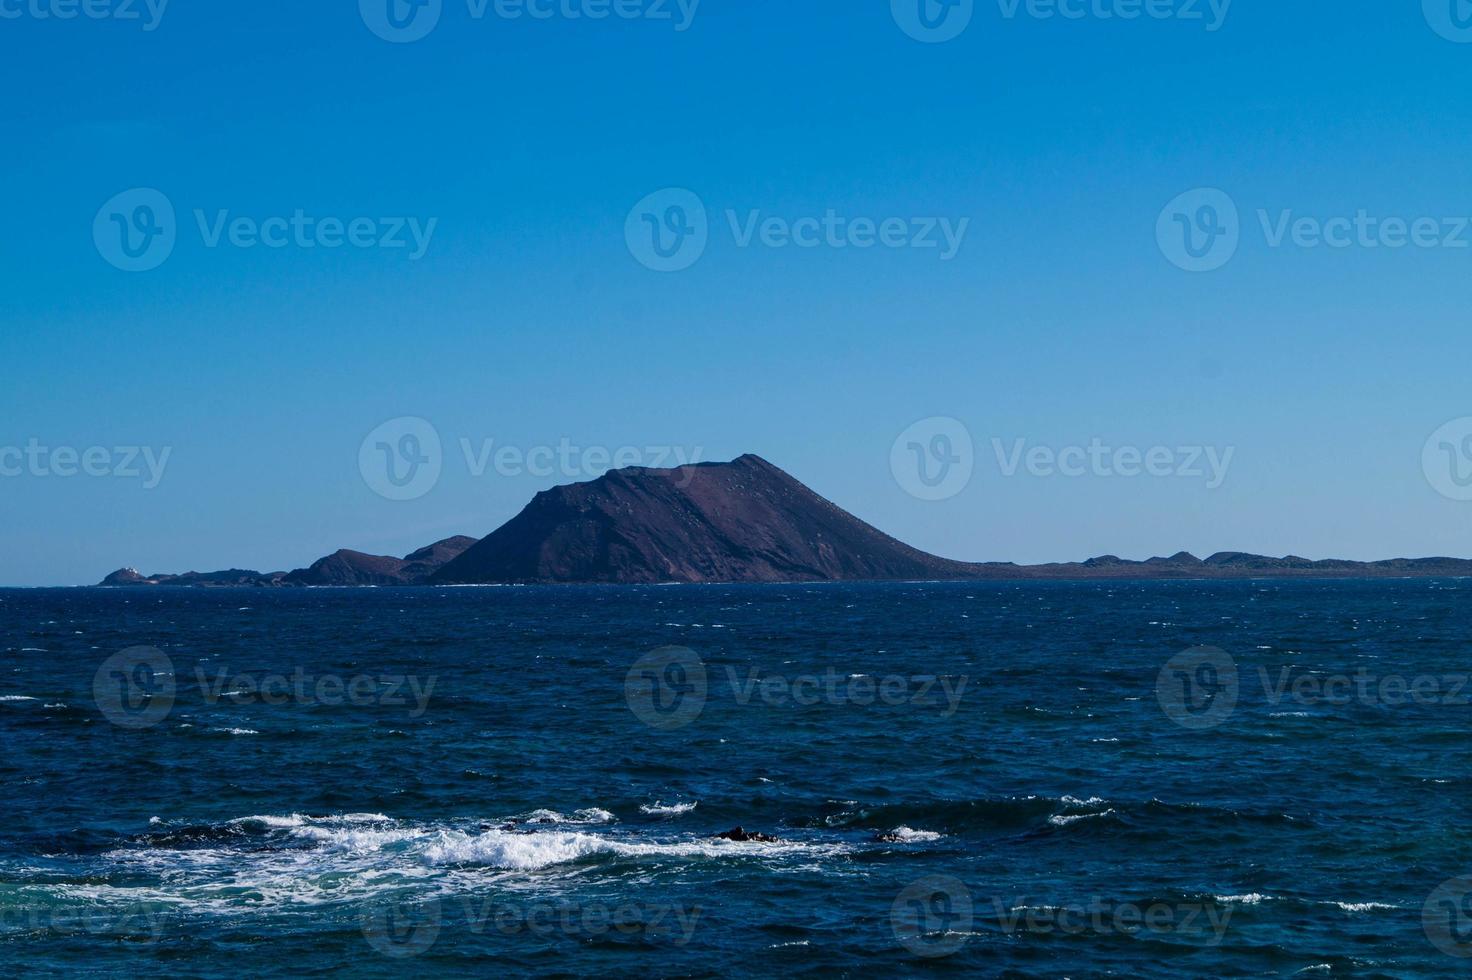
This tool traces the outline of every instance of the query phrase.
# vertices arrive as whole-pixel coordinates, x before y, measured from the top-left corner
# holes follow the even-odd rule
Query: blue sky
[[[372,33],[357,3],[168,4],[158,19],[43,17],[59,0],[0,0],[0,118],[9,233],[1,237],[0,449],[40,446],[53,454],[0,476],[0,585],[80,584],[127,564],[150,570],[298,567],[340,546],[397,554],[451,533],[487,534],[542,489],[583,472],[470,465],[462,447],[672,447],[713,460],[756,451],[885,531],[951,558],[1028,561],[1238,550],[1359,558],[1472,553],[1472,506],[1428,477],[1422,450],[1439,426],[1472,415],[1467,375],[1472,278],[1471,186],[1472,42],[1437,2],[1290,4],[1235,0],[1218,21],[1207,0],[1154,0],[1169,18],[1109,19],[1131,0],[1091,0],[1078,19],[981,0],[956,38],[927,44],[902,30],[903,1],[702,0],[688,18],[673,1],[622,0],[636,18],[587,18],[588,0],[558,0],[550,18],[509,17],[448,0],[422,40],[394,44]],[[386,499],[362,473],[359,448],[376,426],[401,416],[427,419],[442,444],[439,479],[412,500]],[[707,246],[689,268],[662,273],[639,263],[625,231],[636,203],[667,188],[687,189],[707,212]],[[1238,210],[1235,254],[1211,272],[1183,271],[1156,234],[1166,204],[1201,187],[1221,190]],[[739,231],[777,217],[775,231],[827,216],[902,221],[907,242],[929,221],[966,225],[958,248],[773,246]],[[208,230],[242,217],[258,225],[300,213],[314,221],[366,219],[365,243],[412,219],[432,231],[425,248],[241,246]],[[972,443],[970,482],[939,500],[922,499],[890,463],[897,436],[930,418],[958,419]],[[93,232],[135,217],[136,188],[158,190],[175,210],[173,251],[149,272],[116,268]],[[1272,227],[1358,215],[1436,222],[1435,248],[1273,243]],[[1170,476],[1003,470],[1017,446],[1057,452],[1092,444],[1171,452]],[[1185,472],[1188,447],[1233,451],[1221,485]],[[108,476],[68,475],[56,447],[108,449]],[[157,487],[123,467],[126,446],[170,453]]]

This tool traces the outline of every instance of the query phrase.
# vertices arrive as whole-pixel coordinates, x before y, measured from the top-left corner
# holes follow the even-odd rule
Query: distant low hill
[[[457,536],[440,541],[400,558],[370,555],[350,550],[341,550],[314,563],[308,568],[289,572],[263,573],[245,570],[233,570],[205,573],[191,572],[178,575],[163,574],[146,576],[131,568],[112,573],[100,584],[104,586],[136,586],[161,585],[215,587],[270,586],[395,586],[423,584],[435,571],[476,543],[476,538]]]
[[[1222,552],[1202,560],[1187,553],[1136,561],[1106,555],[1082,562],[1027,566],[1005,563],[968,563],[941,558],[908,546],[853,516],[759,456],[745,455],[726,463],[694,464],[673,469],[630,468],[612,471],[590,482],[557,487],[538,494],[517,516],[482,540],[454,536],[399,558],[342,550],[293,573],[240,571],[145,576],[130,568],[111,574],[102,586],[375,586],[476,584],[595,583],[624,584],[935,580],[1209,579],[1472,576],[1472,561],[1452,558],[1396,559],[1369,563]]]

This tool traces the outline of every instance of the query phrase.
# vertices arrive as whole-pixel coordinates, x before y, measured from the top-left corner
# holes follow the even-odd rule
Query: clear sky
[[[598,452],[544,467],[536,447],[673,447],[714,460],[756,451],[883,530],[947,557],[1024,562],[1228,550],[1356,558],[1472,553],[1472,505],[1435,473],[1437,454],[1466,449],[1457,425],[1422,453],[1439,426],[1472,415],[1472,231],[1457,228],[1472,212],[1472,29],[1463,0],[1347,0],[1338,4],[1191,0],[1065,0],[1065,8],[984,0],[950,10],[933,0],[702,0],[536,0],[549,17],[509,16],[525,7],[446,0],[417,11],[400,0],[208,2],[87,0],[98,17],[58,18],[68,0],[0,0],[0,177],[7,192],[0,301],[0,585],[85,584],[124,564],[151,571],[298,567],[341,546],[399,555],[443,535],[489,533],[540,490],[602,463]],[[380,443],[413,456],[402,425],[363,445],[376,426],[401,416],[426,419],[441,442],[438,477],[401,495],[365,474]],[[913,441],[930,464],[964,455],[950,423],[911,424],[955,418],[972,444],[970,481],[932,493],[899,471]],[[698,231],[698,215],[663,189],[683,188],[706,213],[703,251],[680,271],[657,271],[652,232]],[[1081,450],[1167,448],[1153,475],[1123,476]],[[1422,246],[1389,247],[1383,224],[1346,230],[1361,210],[1373,221],[1429,219]],[[1172,227],[1237,245],[1197,261],[1169,239]],[[1220,481],[1191,474],[1189,447],[1233,453]],[[139,248],[173,247],[155,269],[127,272],[122,232]],[[510,456],[478,466],[486,440],[532,455],[534,473]],[[1068,476],[1039,458],[1009,467],[1019,447],[1064,454]],[[321,218],[358,223],[363,246],[339,244]],[[130,468],[126,446],[168,455],[155,487],[143,454]],[[1346,247],[1327,247],[1286,215],[1313,219]],[[874,242],[886,218],[895,247]]]

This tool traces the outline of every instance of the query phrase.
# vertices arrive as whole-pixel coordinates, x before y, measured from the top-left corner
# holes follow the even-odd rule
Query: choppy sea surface
[[[1464,976],[1472,953],[1472,583],[1461,581],[1001,584],[205,591],[168,589],[0,591],[0,956],[6,975],[53,976],[533,975],[684,976],[955,974],[1025,977]],[[775,841],[717,838],[737,826]]]

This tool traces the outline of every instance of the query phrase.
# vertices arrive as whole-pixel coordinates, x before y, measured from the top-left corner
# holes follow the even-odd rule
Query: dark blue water
[[[0,591],[0,959],[17,974],[202,976],[536,974],[640,976],[933,973],[1021,976],[1457,976],[1467,968],[1472,861],[1472,691],[1461,688],[1472,661],[1472,583],[1347,582],[251,591]],[[718,840],[737,824],[779,842]]]

